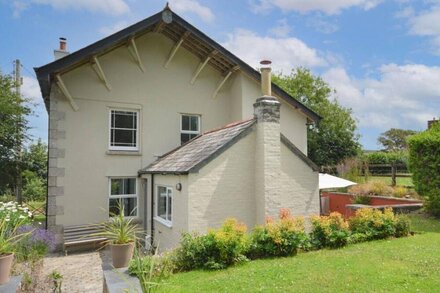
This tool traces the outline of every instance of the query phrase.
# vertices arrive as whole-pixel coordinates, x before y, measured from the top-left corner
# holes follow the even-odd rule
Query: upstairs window
[[[117,150],[138,151],[138,129],[139,115],[138,111],[118,110],[110,110],[110,135],[109,150]]]
[[[200,115],[190,115],[185,114],[181,115],[181,144],[183,144],[188,141],[200,134]]]

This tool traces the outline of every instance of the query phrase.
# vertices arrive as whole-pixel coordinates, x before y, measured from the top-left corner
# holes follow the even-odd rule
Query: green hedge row
[[[440,123],[437,123],[430,129],[410,137],[408,141],[409,147],[409,163],[410,169],[413,174],[413,180],[416,191],[421,195],[426,197],[426,207],[429,212],[436,216],[440,216]]]

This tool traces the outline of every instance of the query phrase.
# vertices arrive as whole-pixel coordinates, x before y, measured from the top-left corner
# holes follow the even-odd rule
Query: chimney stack
[[[256,219],[257,224],[263,224],[268,216],[273,218],[277,217],[281,202],[281,191],[280,186],[281,164],[280,119],[280,103],[275,97],[271,96],[271,74],[270,61],[264,59],[260,64],[265,66],[261,68],[261,78],[262,96],[255,101],[254,106],[254,115],[257,121],[256,129],[255,172]]]
[[[59,49],[55,50],[54,51],[54,56],[55,60],[57,60],[63,57],[68,55],[70,53],[66,50],[67,48],[67,42],[66,38],[62,37],[60,37],[59,40]]]

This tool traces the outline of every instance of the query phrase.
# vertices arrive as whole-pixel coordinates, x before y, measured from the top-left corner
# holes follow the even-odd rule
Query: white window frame
[[[154,219],[164,225],[171,228],[172,226],[172,220],[173,218],[174,220],[174,207],[173,209],[174,203],[174,194],[173,196],[174,191],[172,187],[165,185],[164,185],[159,184],[155,185],[155,202],[154,215],[155,213]],[[168,191],[172,192],[171,193],[171,203],[172,211],[171,216],[172,218],[171,220],[165,219],[161,217],[158,214],[159,204],[159,194],[158,190],[160,186],[161,187],[166,188],[167,194],[168,196]],[[168,198],[166,201],[166,215],[168,215],[168,208],[169,210],[168,202]]]
[[[133,176],[120,176],[118,177],[109,177],[109,190],[108,211],[110,211],[110,199],[134,198],[136,199],[136,203],[135,214],[128,216],[123,217],[126,218],[138,218],[139,214],[139,206],[138,185],[138,178]],[[135,189],[136,193],[134,194],[113,195],[111,193],[111,181],[114,179],[135,179]],[[112,217],[109,216],[110,220]]]
[[[180,134],[194,134],[199,135],[201,132],[201,115],[199,114],[195,114],[181,113],[180,118]],[[198,119],[197,124],[198,122],[198,130],[196,131],[187,130],[183,130],[183,126],[182,119],[183,121],[183,116],[197,117]]]
[[[140,126],[139,122],[140,120],[139,115],[140,117],[140,111],[136,109],[113,108],[110,108],[109,111],[108,135],[108,147],[110,151],[139,151],[139,147],[140,141],[139,142],[140,132]],[[112,144],[111,138],[112,126],[111,122],[112,114],[113,110],[114,111],[131,112],[136,113],[136,146],[134,147],[114,146],[110,145]],[[127,130],[133,130],[131,129],[125,129]],[[124,129],[125,128],[118,128],[120,129]]]

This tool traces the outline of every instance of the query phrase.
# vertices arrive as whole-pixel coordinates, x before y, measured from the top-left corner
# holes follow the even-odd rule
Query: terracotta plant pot
[[[111,244],[112,260],[114,268],[117,268],[128,267],[129,261],[132,259],[134,250],[134,242],[130,242],[132,243],[122,244]]]
[[[1,255],[0,256],[0,285],[9,282],[10,278],[10,276],[14,255],[13,253],[9,253],[11,254]]]

